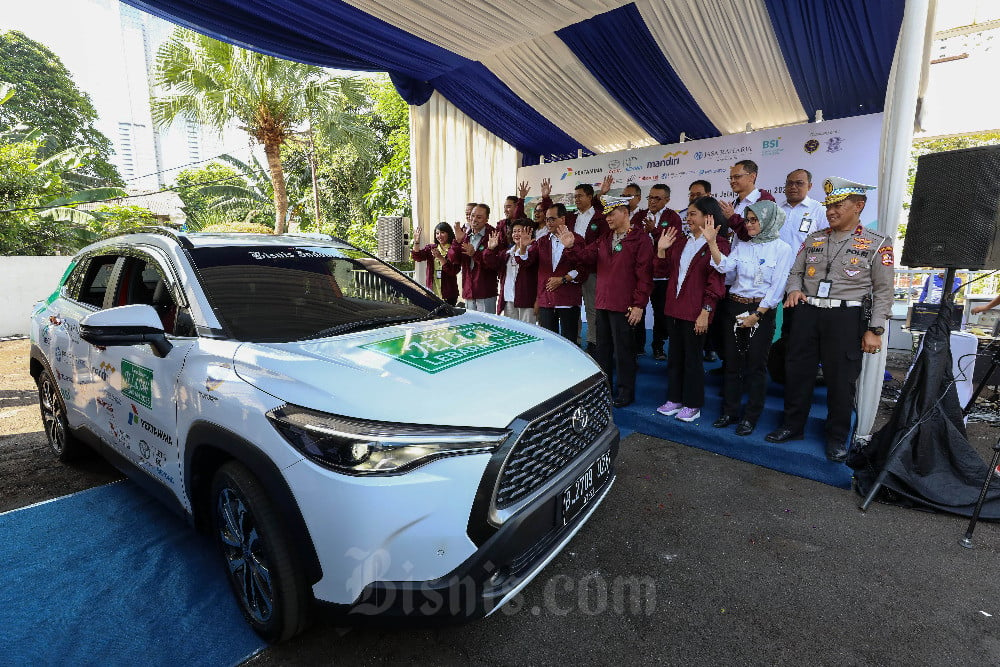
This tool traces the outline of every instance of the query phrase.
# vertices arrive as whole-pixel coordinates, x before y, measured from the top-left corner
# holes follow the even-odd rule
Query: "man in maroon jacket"
[[[518,196],[507,196],[503,208],[504,218],[497,222],[496,228],[503,236],[505,247],[513,243],[511,225],[514,220],[525,218],[525,214],[524,201],[527,193],[530,189],[527,182],[520,182]]]
[[[617,388],[613,400],[614,407],[625,407],[633,401],[635,390],[636,362],[632,327],[642,319],[652,287],[652,270],[653,248],[649,233],[631,226],[627,199],[604,197],[604,203],[609,211],[606,216],[609,229],[593,243],[580,247],[577,242],[578,237],[564,226],[560,230],[560,240],[573,260],[585,268],[596,269],[597,277],[596,306],[597,360],[610,381],[617,374]]]
[[[477,203],[471,214],[471,228],[467,231],[457,224],[455,231],[455,240],[448,253],[448,261],[461,267],[462,277],[462,294],[468,310],[497,314],[498,274],[482,261],[489,237],[496,229],[487,223],[490,212],[489,206]]]
[[[591,243],[607,230],[607,225],[599,197],[595,200],[595,192],[593,186],[585,182],[574,187],[574,202],[577,212],[567,212],[565,224],[577,234],[583,237],[586,243]],[[583,301],[588,324],[587,339],[587,351],[593,355],[596,350],[596,333],[593,323],[596,317],[595,300],[596,296],[596,276],[592,274],[582,284]],[[550,179],[543,179],[541,187],[542,202],[547,209],[552,206]],[[614,177],[609,175],[603,179],[600,190],[596,194],[603,197],[610,190]]]
[[[666,206],[670,199],[671,192],[669,186],[657,183],[651,187],[647,198],[648,206],[642,221],[645,231],[650,234],[655,246],[662,234],[669,228],[675,228],[679,234],[682,230],[682,223],[679,214]],[[653,320],[653,330],[652,351],[654,359],[665,362],[664,344],[668,336],[666,317],[663,312],[667,281],[665,277],[658,278],[654,275],[651,296]],[[645,347],[646,340],[645,317],[635,329],[637,351],[641,354]]]
[[[484,262],[499,273],[499,292],[498,313],[508,317],[532,324],[536,323],[534,308],[537,296],[537,272],[531,268],[522,269],[517,260],[518,255],[526,256],[529,247],[533,242],[534,224],[525,218],[519,218],[512,221],[510,226],[513,243],[511,247],[506,246],[499,230],[491,234],[484,257]]]
[[[537,283],[538,325],[560,334],[575,344],[579,328],[579,318],[581,295],[581,283],[586,277],[586,273],[576,270],[572,261],[564,251],[564,246],[556,232],[561,226],[565,226],[568,216],[564,205],[560,203],[550,207],[547,211],[545,219],[548,231],[525,250],[515,255],[521,271],[535,271]],[[576,235],[576,240],[584,244],[583,237]]]

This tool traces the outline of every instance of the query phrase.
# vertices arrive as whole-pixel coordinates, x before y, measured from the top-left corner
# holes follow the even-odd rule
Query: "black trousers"
[[[705,335],[694,334],[694,322],[668,317],[669,341],[667,365],[668,375],[667,400],[680,403],[689,408],[701,408],[704,403],[704,380],[703,355]]]
[[[668,280],[654,280],[650,299],[653,313],[653,333],[652,348],[654,351],[663,350],[665,341],[669,336],[667,317],[664,313],[664,308],[667,290]]]
[[[746,391],[748,399],[742,418],[756,424],[763,410],[766,396],[768,355],[776,324],[775,310],[769,310],[762,318],[752,336],[749,329],[734,330],[737,315],[756,311],[758,305],[740,303],[727,298],[721,304],[724,348],[726,361],[723,384],[723,414],[739,417],[743,392]]]
[[[824,428],[827,445],[845,445],[851,429],[851,417],[855,399],[855,384],[861,370],[862,360],[861,342],[864,331],[860,307],[819,308],[808,304],[800,304],[794,307],[795,313],[787,346],[784,427],[794,431],[801,431],[808,417],[815,382],[817,365],[822,362],[824,377],[828,391],[828,415]]]
[[[562,308],[539,308],[538,315],[538,324],[543,327],[558,334],[576,344],[580,325],[580,306]]]
[[[628,323],[625,313],[600,309],[596,311],[596,360],[609,379],[615,378],[616,395],[634,397],[636,366],[633,327]]]

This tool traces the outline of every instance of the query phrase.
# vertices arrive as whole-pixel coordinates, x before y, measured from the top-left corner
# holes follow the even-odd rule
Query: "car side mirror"
[[[159,357],[165,357],[173,347],[166,338],[162,323],[155,309],[149,305],[136,304],[117,307],[99,311],[86,316],[80,323],[80,338],[93,345],[106,347],[113,346],[126,346],[149,343]]]

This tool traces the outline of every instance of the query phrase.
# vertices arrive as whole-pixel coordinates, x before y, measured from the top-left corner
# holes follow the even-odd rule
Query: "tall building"
[[[110,157],[131,190],[155,190],[174,181],[178,172],[224,153],[230,153],[246,161],[252,151],[249,136],[233,127],[219,135],[215,130],[179,119],[167,130],[156,131],[151,122],[150,97],[153,92],[152,73],[157,49],[169,36],[175,25],[113,0],[36,0],[31,3],[6,7],[0,18],[0,31],[17,29],[56,53],[73,76],[77,86],[91,97],[99,116],[96,127],[112,141],[115,153]]]

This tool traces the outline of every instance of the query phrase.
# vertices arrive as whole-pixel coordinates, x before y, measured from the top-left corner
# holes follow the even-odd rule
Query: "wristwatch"
[[[702,309],[707,312],[711,312],[714,310],[713,306],[707,304],[702,306]]]
[[[561,279],[562,284],[566,284],[571,281],[570,280],[567,275],[563,275]]]
[[[884,327],[879,326],[877,327],[869,327],[868,330],[877,336],[882,336],[885,330]]]

